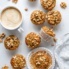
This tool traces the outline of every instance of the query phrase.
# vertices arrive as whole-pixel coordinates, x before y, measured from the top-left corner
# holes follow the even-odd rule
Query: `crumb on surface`
[[[28,8],[25,8],[25,11],[28,11]]]
[[[8,69],[9,67],[8,66],[4,66],[4,67],[1,68],[3,69]]]
[[[60,7],[64,9],[68,6],[67,5],[65,2],[61,2]]]
[[[37,1],[35,0],[28,0],[31,2]]]
[[[16,4],[18,1],[19,0],[12,0],[12,2]]]

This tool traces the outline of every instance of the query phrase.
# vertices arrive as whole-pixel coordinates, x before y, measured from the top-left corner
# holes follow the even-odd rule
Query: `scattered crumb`
[[[4,66],[4,67],[1,68],[3,69],[8,69],[9,67],[8,66]]]
[[[65,2],[61,2],[60,7],[64,9],[68,6],[67,5]]]
[[[12,2],[16,4],[18,1],[19,0],[12,0]]]
[[[28,11],[28,8],[25,8],[25,11]]]
[[[0,38],[0,42],[1,44],[3,40]]]
[[[57,42],[57,39],[55,38],[53,38],[54,42]]]
[[[51,46],[54,46],[54,44],[51,44]]]
[[[35,0],[28,0],[32,2],[35,1],[37,0]]]
[[[4,38],[5,38],[6,34],[5,36],[5,33],[1,33],[3,34],[0,34],[0,43],[2,43]]]

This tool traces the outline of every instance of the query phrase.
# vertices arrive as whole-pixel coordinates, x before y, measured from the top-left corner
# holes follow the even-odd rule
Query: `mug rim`
[[[0,14],[2,15],[2,13],[5,9],[9,8],[13,8],[19,11],[21,15],[21,19],[20,23],[17,27],[13,28],[7,28],[3,25],[1,19],[0,21],[0,25],[1,23],[2,27],[8,30],[14,30],[20,27],[22,23],[23,19],[22,13],[19,8],[18,8],[15,6],[7,6],[2,9]]]

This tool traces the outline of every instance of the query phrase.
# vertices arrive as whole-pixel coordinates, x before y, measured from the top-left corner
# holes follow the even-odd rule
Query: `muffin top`
[[[45,13],[43,11],[39,10],[36,10],[32,12],[31,17],[30,17],[33,24],[38,25],[43,24],[45,21]]]
[[[54,31],[46,26],[44,26],[41,28],[43,31],[43,32],[53,37],[55,37],[55,35]]]
[[[14,35],[10,35],[7,37],[6,38],[4,42],[5,48],[10,50],[14,50],[18,48],[20,43],[19,39]]]
[[[23,56],[19,54],[18,54],[14,56],[13,56],[11,60],[11,64],[14,69],[23,69],[24,68],[26,64],[26,60],[25,60],[24,56]]]
[[[40,0],[42,7],[47,10],[51,10],[55,7],[56,3],[56,0]]]
[[[53,11],[49,11],[46,15],[46,19],[48,23],[52,25],[56,25],[60,23],[62,18],[61,15],[61,13],[60,12],[56,10],[51,10]]]
[[[40,36],[33,32],[30,33],[26,36],[25,41],[28,47],[32,49],[33,48],[35,48],[39,46],[41,41],[41,40]]]
[[[33,69],[49,69],[49,68],[52,64],[52,59],[50,55],[45,51],[41,50],[42,51],[37,51],[37,52],[32,54],[30,59],[30,63]]]

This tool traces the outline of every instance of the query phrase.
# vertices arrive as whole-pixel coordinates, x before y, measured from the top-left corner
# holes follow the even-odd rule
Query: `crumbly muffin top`
[[[19,39],[14,35],[11,35],[7,37],[6,38],[4,42],[4,46],[5,44],[6,49],[13,50],[15,50],[17,47],[18,49],[18,47],[20,43]]]
[[[52,64],[52,59],[50,55],[45,51],[39,51],[31,55],[30,61],[31,65],[33,68],[34,69],[48,69]]]
[[[60,7],[64,9],[68,6],[67,5],[65,2],[61,2]]]
[[[55,35],[54,31],[46,26],[44,26],[41,28],[44,32],[45,33],[53,37],[55,37]]]
[[[8,66],[4,66],[4,67],[1,68],[3,69],[9,69],[9,67]]]
[[[56,3],[56,0],[40,0],[41,2],[42,7],[47,10],[51,10],[55,7]]]
[[[36,10],[32,12],[31,17],[30,17],[33,24],[38,25],[43,24],[45,21],[45,13],[43,11],[39,10]]]
[[[24,56],[23,56],[19,54],[18,54],[14,56],[13,56],[11,60],[11,64],[14,69],[23,69],[24,68],[26,64],[26,60],[25,60]]]
[[[36,34],[33,32],[30,33],[26,36],[25,41],[28,47],[32,49],[33,48],[35,48],[39,46],[41,41],[41,40],[40,36]]]
[[[54,25],[56,25],[60,23],[62,18],[61,15],[61,13],[59,11],[55,10],[51,11],[49,11],[46,15],[46,20],[47,20],[49,24]]]

